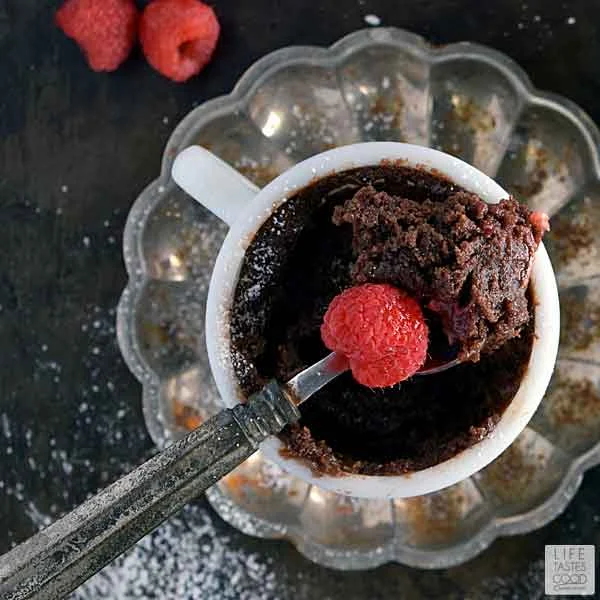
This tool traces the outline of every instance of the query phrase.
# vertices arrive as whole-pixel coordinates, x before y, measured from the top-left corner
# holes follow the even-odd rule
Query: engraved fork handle
[[[84,503],[62,518],[0,558],[0,597],[5,600],[54,599],[63,597],[117,556],[253,454],[264,439],[279,432],[288,424],[298,420],[300,415],[292,399],[279,384],[273,381],[243,404],[223,411]]]

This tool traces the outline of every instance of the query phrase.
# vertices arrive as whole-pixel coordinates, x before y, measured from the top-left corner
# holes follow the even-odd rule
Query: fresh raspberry
[[[177,82],[183,82],[200,72],[210,60],[219,37],[220,27],[213,9],[198,0],[153,0],[145,9],[142,15],[140,25],[140,39],[143,51],[150,64],[163,75]]]
[[[332,300],[325,315],[321,329],[321,336],[325,345],[331,350],[344,355],[348,358],[353,375],[359,383],[372,387],[386,387],[397,383],[413,375],[425,362],[428,343],[428,329],[419,304],[404,292],[388,284],[365,284],[347,289]]]
[[[399,356],[399,354],[390,354],[390,355],[372,362],[364,362],[350,359],[350,367],[353,376],[356,381],[361,384],[372,388],[392,386],[412,376],[421,367],[423,363],[414,363],[411,357],[407,357],[407,362],[403,362],[404,356]]]
[[[539,244],[544,234],[550,230],[549,218],[547,214],[542,212],[536,211],[530,214],[529,218],[530,222],[533,227],[534,238],[537,244]]]
[[[136,39],[138,16],[138,12],[133,0],[66,0],[56,14],[56,23],[66,35],[76,41],[85,54],[90,67],[95,71],[114,71],[128,57]]]

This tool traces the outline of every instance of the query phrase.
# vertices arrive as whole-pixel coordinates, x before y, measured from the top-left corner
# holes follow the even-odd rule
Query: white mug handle
[[[227,224],[231,226],[245,206],[258,194],[259,188],[225,162],[201,146],[190,146],[179,153],[175,159],[172,168],[172,176],[174,181],[188,194]]]

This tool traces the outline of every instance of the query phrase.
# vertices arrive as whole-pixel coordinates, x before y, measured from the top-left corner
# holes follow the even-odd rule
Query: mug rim
[[[219,251],[209,286],[206,315],[206,340],[210,366],[223,404],[229,408],[244,399],[233,370],[230,348],[229,323],[230,310],[245,252],[262,225],[275,210],[303,187],[330,174],[354,168],[380,164],[384,160],[399,161],[408,166],[428,169],[445,176],[461,187],[477,194],[489,204],[510,196],[501,186],[488,176],[462,160],[431,148],[396,142],[365,142],[336,148],[312,156],[285,171],[258,192],[233,222]],[[345,473],[338,476],[318,474],[302,459],[281,456],[280,451],[285,445],[274,435],[259,446],[265,455],[291,474],[319,487],[341,494],[367,498],[411,497],[439,490],[465,479],[483,468],[503,452],[526,426],[542,399],[553,372],[558,349],[559,329],[559,306],[557,286],[551,263],[544,246],[541,242],[532,267],[531,282],[536,302],[535,307],[534,339],[529,362],[518,389],[493,430],[483,439],[448,459],[422,470],[396,475],[365,475]]]

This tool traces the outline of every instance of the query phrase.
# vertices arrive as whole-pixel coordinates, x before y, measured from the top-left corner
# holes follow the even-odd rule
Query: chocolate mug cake
[[[240,387],[246,396],[259,390],[270,377],[283,381],[327,355],[318,330],[331,299],[349,286],[367,282],[389,283],[403,289],[421,302],[430,328],[430,347],[451,345],[463,363],[447,371],[424,377],[415,376],[392,387],[371,389],[355,382],[350,373],[343,374],[303,405],[301,423],[288,427],[282,435],[286,454],[305,459],[316,472],[334,475],[346,473],[393,475],[424,469],[454,456],[490,433],[515,394],[526,370],[533,343],[533,296],[528,284],[533,257],[546,225],[511,197],[493,206],[439,174],[386,161],[380,165],[339,172],[310,183],[277,208],[256,233],[244,256],[232,307],[230,326],[233,365]]]

